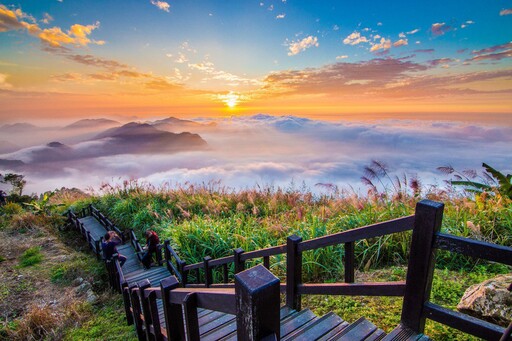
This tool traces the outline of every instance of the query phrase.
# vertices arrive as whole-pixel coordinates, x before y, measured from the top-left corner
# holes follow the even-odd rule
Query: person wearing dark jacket
[[[142,263],[147,270],[151,267],[151,264],[153,253],[155,256],[158,250],[158,244],[160,243],[158,235],[153,231],[149,230],[148,229],[145,233],[146,239],[146,243],[145,252],[141,260]]]
[[[127,259],[125,256],[120,254],[117,249],[117,245],[122,244],[122,239],[113,231],[108,231],[104,236],[104,241],[102,241],[102,246],[103,254],[106,260],[110,260],[114,254],[118,253],[118,259],[120,263],[120,266],[123,266]]]

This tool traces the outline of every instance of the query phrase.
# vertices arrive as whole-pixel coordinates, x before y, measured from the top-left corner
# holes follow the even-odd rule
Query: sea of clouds
[[[97,142],[79,142],[73,146],[89,156],[83,158],[59,162],[38,163],[25,172],[28,192],[41,192],[61,187],[98,188],[103,183],[119,183],[127,179],[138,179],[156,186],[172,186],[186,183],[201,184],[220,180],[222,185],[236,189],[270,186],[287,188],[291,186],[299,187],[304,185],[314,191],[320,191],[326,186],[314,186],[319,183],[336,185],[341,188],[350,188],[365,193],[365,187],[360,180],[366,166],[373,160],[383,161],[388,165],[392,174],[402,176],[403,172],[409,177],[418,176],[423,184],[440,184],[450,177],[439,172],[436,167],[450,165],[459,170],[470,169],[481,170],[481,163],[485,162],[502,171],[511,171],[512,127],[483,125],[458,122],[433,122],[422,120],[389,120],[369,122],[331,122],[288,116],[260,115],[220,119],[195,119],[202,123],[217,122],[198,132],[208,144],[207,150],[183,152],[171,154],[130,154],[129,150],[114,156],[95,157],[83,152],[89,148],[97,148]],[[19,159],[30,162],[30,153],[25,149],[16,152]],[[54,141],[59,136],[51,136]]]

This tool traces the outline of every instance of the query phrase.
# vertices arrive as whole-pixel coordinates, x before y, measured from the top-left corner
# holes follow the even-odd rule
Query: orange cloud
[[[61,28],[56,26],[51,28],[41,29],[31,16],[21,11],[21,9],[11,10],[0,4],[0,32],[4,32],[14,30],[26,29],[30,35],[38,37],[42,42],[47,44],[52,47],[60,47],[64,45],[86,46],[90,43],[100,45],[106,44],[103,40],[98,41],[92,40],[88,37],[93,31],[99,27],[99,21],[92,25],[86,25],[76,24],[72,25],[68,31],[64,32]],[[51,16],[46,13],[43,22],[48,23]]]

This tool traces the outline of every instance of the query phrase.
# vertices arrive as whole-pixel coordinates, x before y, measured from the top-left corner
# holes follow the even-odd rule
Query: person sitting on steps
[[[144,248],[145,252],[141,260],[142,263],[145,268],[148,269],[151,267],[151,263],[153,254],[157,255],[156,254],[158,250],[158,245],[160,242],[158,235],[153,231],[148,229],[145,233],[146,239],[146,245]]]
[[[103,254],[106,260],[110,260],[114,254],[118,253],[118,258],[121,268],[128,258],[120,254],[117,249],[117,245],[122,244],[122,239],[118,236],[116,232],[112,231],[108,231],[104,236],[104,241],[102,241],[102,246]]]

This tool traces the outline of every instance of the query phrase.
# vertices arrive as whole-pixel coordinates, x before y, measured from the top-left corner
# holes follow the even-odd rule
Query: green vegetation
[[[128,340],[138,340],[134,330],[133,325],[129,326],[126,323],[126,319],[122,297],[116,294],[108,297],[108,299],[102,307],[96,307],[89,304],[85,304],[80,308],[83,310],[82,314],[89,315],[88,319],[78,327],[72,328],[66,332],[63,340]]]
[[[122,228],[133,228],[142,240],[145,229],[154,229],[161,236],[161,240],[170,239],[172,245],[188,264],[202,261],[204,256],[219,257],[231,255],[234,248],[240,247],[247,251],[283,244],[289,235],[297,234],[305,240],[412,214],[416,203],[424,198],[446,203],[442,231],[452,234],[512,246],[512,201],[499,186],[481,187],[481,193],[459,192],[453,187],[422,186],[418,179],[392,175],[384,163],[373,161],[365,170],[363,180],[369,191],[364,195],[322,184],[324,194],[316,195],[307,189],[267,187],[249,190],[234,191],[213,183],[158,189],[129,180],[118,186],[104,185],[100,195],[88,196],[75,189],[64,189],[25,201],[10,201],[0,208],[0,233],[6,237],[27,240],[14,259],[1,249],[2,268],[23,271],[21,279],[11,283],[0,281],[0,298],[8,302],[12,293],[21,295],[26,290],[37,292],[34,278],[43,279],[46,287],[57,292],[63,290],[74,295],[75,278],[88,280],[99,299],[94,305],[81,300],[69,302],[57,313],[49,313],[46,308],[34,307],[12,313],[0,326],[0,337],[73,340],[116,339],[136,339],[133,326],[126,326],[122,298],[108,290],[104,266],[93,257],[74,232],[61,230],[64,222],[60,215],[69,207],[78,211],[92,203]],[[405,279],[410,232],[356,242],[356,281],[392,281]],[[432,293],[432,301],[454,310],[466,287],[500,273],[511,272],[510,268],[439,251]],[[381,297],[304,296],[303,306],[312,308],[319,315],[333,310],[349,322],[364,316],[389,332],[399,323],[402,299]],[[305,252],[303,259],[304,282],[333,282],[343,280],[344,273],[343,262],[344,251],[342,245]],[[448,327],[428,321],[426,333],[434,339],[472,339]],[[62,243],[65,254],[53,260],[38,238],[47,238],[51,235]],[[286,256],[271,257],[271,270],[283,280],[285,274]],[[44,260],[44,266],[28,266]],[[499,176],[487,169],[490,178]],[[215,273],[217,281],[221,273]]]
[[[40,247],[34,246],[36,247],[31,247],[28,249],[21,255],[19,265],[21,267],[26,267],[38,264],[43,260],[43,254],[42,256]]]
[[[459,172],[449,166],[437,168],[441,171],[448,174],[453,174],[456,180],[449,181],[452,185],[465,187],[466,191],[480,195],[486,193],[498,194],[512,199],[512,174],[503,174],[487,164],[483,162],[482,167],[486,170],[479,175],[475,170],[466,170]],[[476,181],[477,177],[480,181]]]

